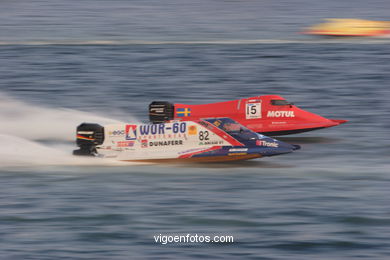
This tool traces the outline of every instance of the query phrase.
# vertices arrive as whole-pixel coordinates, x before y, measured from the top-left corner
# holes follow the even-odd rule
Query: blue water
[[[330,1],[314,3],[307,1],[166,1],[5,1],[0,4],[0,241],[1,259],[194,259],[199,257],[221,259],[385,259],[390,253],[390,207],[388,201],[390,194],[389,82],[390,50],[388,39],[322,39],[296,34],[304,28],[327,17],[353,17],[388,20],[389,1]],[[73,158],[75,126],[84,121],[101,123],[147,121],[147,106],[153,99],[192,104],[229,100],[261,94],[278,94],[302,108],[329,118],[350,120],[347,124],[332,128],[279,138],[284,141],[301,145],[302,149],[286,155],[229,164],[167,165],[124,165],[91,158]],[[159,244],[154,241],[155,234],[184,235],[189,234],[234,235],[234,244]]]

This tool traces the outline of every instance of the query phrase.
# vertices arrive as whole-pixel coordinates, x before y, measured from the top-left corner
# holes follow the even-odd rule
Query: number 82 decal
[[[209,140],[209,131],[205,130],[206,131],[199,131],[199,140],[203,141],[204,140]]]

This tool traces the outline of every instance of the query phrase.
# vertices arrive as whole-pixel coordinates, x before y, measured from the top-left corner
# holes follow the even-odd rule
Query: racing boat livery
[[[89,155],[108,158],[114,158],[121,161],[164,162],[168,162],[180,160],[186,162],[215,162],[241,160],[245,160],[288,153],[300,148],[298,145],[291,145],[254,132],[229,118],[209,118],[211,119],[152,124],[115,124],[103,126],[96,124],[83,123],[77,127],[77,144],[79,149],[73,151],[74,155]]]
[[[346,120],[328,119],[301,109],[277,95],[264,95],[230,101],[215,103],[194,105],[180,104],[173,104],[166,102],[154,101],[149,106],[149,117],[152,122],[159,123],[175,119],[190,120],[196,120],[201,118],[220,117],[228,117],[234,120],[253,131],[259,133],[272,136],[293,134],[315,130],[339,125],[348,121]]]
[[[327,22],[312,26],[305,31],[304,34],[318,35],[329,36],[342,36],[373,37],[377,37],[390,36],[390,21],[377,21],[358,19],[326,19]]]

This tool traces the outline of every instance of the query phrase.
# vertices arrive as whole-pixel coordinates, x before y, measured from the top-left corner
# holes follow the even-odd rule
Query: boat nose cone
[[[348,120],[334,119],[328,119],[335,123],[340,124],[344,124],[344,123],[348,122]]]
[[[298,150],[301,148],[300,145],[296,145],[287,143],[281,141],[277,141],[279,145],[280,148],[291,150],[291,151]]]
[[[265,150],[265,154],[263,155],[271,156],[281,154],[289,153],[295,150],[301,149],[299,145],[294,145],[283,142],[272,138],[266,137],[267,138],[262,138],[257,142],[259,146],[266,148]]]

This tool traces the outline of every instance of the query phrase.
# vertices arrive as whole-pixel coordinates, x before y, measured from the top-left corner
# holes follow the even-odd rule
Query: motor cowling
[[[80,149],[72,151],[74,155],[87,155],[92,156],[97,155],[96,146],[103,144],[104,140],[104,127],[98,124],[86,123],[82,123],[77,127],[76,134],[76,144]]]
[[[149,120],[153,123],[163,123],[174,119],[174,104],[164,101],[153,101],[149,106]]]

